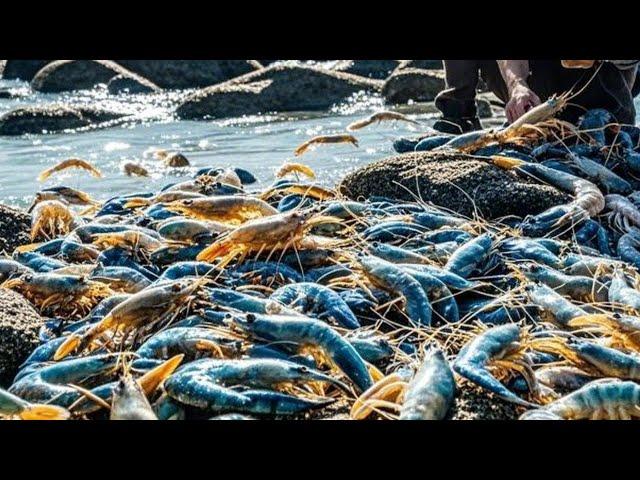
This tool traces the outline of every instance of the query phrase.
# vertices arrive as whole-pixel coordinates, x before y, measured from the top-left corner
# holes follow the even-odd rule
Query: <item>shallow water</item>
[[[12,87],[26,96],[16,99],[0,99],[0,114],[18,106],[58,101],[97,104],[133,115],[133,120],[111,128],[61,134],[33,135],[18,137],[0,137],[0,202],[23,207],[29,204],[35,192],[41,188],[64,185],[83,190],[98,199],[105,199],[118,194],[157,190],[164,185],[172,183],[202,167],[238,166],[252,171],[262,184],[271,183],[275,170],[285,161],[293,159],[293,149],[311,136],[342,132],[349,123],[382,108],[382,99],[376,96],[358,95],[324,113],[294,113],[255,116],[212,121],[179,121],[171,114],[175,104],[186,92],[174,92],[155,95],[108,95],[104,88],[59,95],[33,93],[25,82],[0,81],[0,87]],[[432,104],[405,106],[401,110],[423,125],[416,126],[402,122],[388,122],[368,127],[356,133],[360,143],[359,149],[347,144],[324,146],[309,152],[299,159],[314,169],[320,182],[331,185],[355,168],[393,153],[392,140],[402,135],[414,135],[428,129],[437,115]],[[97,179],[82,171],[70,170],[55,175],[42,184],[35,179],[42,170],[72,156],[86,159],[102,171],[104,178]],[[183,152],[191,162],[191,168],[167,169],[151,153],[157,148]],[[140,162],[151,174],[150,178],[128,177],[122,172],[123,163]],[[500,123],[496,118],[487,124]]]

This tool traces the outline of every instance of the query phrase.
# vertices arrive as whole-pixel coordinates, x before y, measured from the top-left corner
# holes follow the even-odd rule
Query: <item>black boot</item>
[[[455,118],[443,116],[434,123],[433,128],[438,131],[443,133],[456,135],[482,129],[482,126],[478,117]]]

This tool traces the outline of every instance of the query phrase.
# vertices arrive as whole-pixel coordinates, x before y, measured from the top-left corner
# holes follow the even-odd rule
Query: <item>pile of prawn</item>
[[[98,202],[66,186],[41,191],[33,202],[33,243],[17,248],[12,257],[0,260],[1,284],[23,295],[47,319],[40,332],[40,346],[26,359],[8,391],[0,390],[0,417],[31,419],[157,419],[214,418],[218,419],[330,417],[418,420],[451,418],[463,383],[472,382],[497,401],[513,403],[523,419],[640,419],[640,193],[633,172],[640,172],[640,128],[616,124],[608,111],[587,111],[577,127],[554,119],[568,98],[554,98],[507,128],[457,136],[428,136],[413,144],[415,150],[452,149],[569,192],[571,202],[528,217],[485,221],[479,216],[465,217],[417,198],[410,202],[379,197],[355,202],[316,182],[313,170],[303,163],[284,163],[266,190],[251,189],[256,177],[242,168],[202,168],[193,179],[165,187],[161,192],[142,192]],[[358,145],[352,135],[313,138],[294,151],[300,155],[312,145],[343,142]],[[377,121],[404,119],[386,111],[350,126],[352,132]]]

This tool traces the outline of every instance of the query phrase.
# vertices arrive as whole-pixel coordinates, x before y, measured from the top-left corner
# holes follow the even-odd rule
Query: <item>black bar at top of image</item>
[[[236,11],[211,5],[207,7],[182,2],[169,9],[116,5],[83,11],[58,5],[34,12],[6,13],[0,33],[0,58],[120,58],[141,59],[164,58],[199,58],[360,59],[427,58],[636,58],[638,47],[636,17],[631,8],[617,4],[598,12],[585,6],[540,5],[532,6],[515,4],[493,9],[489,5],[471,6],[461,3],[349,4],[345,2],[328,2],[293,5],[266,4],[238,6]]]

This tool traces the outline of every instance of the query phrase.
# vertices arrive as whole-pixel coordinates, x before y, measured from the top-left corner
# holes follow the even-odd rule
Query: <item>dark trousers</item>
[[[445,60],[446,88],[436,96],[435,104],[445,117],[452,118],[476,117],[475,96],[479,79],[481,76],[488,88],[505,103],[509,100],[508,91],[497,64],[496,60]],[[640,82],[636,82],[636,70],[622,71],[613,65],[606,62],[583,92],[571,100],[572,104],[557,116],[574,124],[586,109],[603,108],[611,112],[619,123],[635,124],[636,111],[632,100],[640,92]],[[590,80],[595,69],[565,69],[558,60],[529,60],[530,75],[527,81],[530,88],[544,101],[554,94],[560,94],[572,88],[575,93]]]

